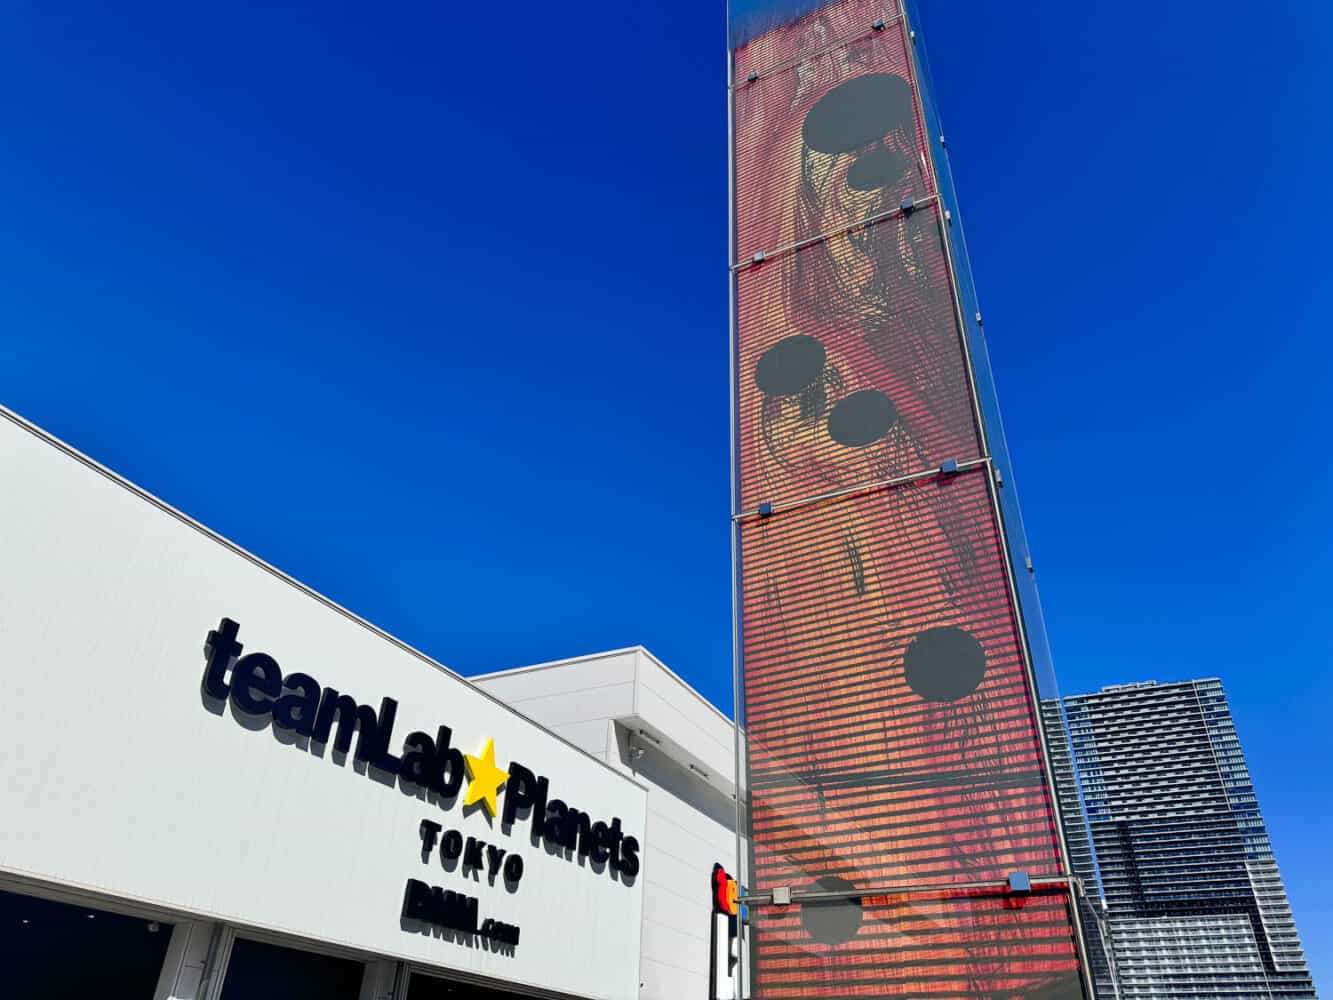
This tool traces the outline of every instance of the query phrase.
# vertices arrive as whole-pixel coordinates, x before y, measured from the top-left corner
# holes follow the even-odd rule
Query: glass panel
[[[171,934],[171,925],[8,892],[0,892],[0,967],[3,971],[2,995],[10,1000],[79,1000],[106,995],[107,983],[115,983],[115,995],[130,1000],[152,1000]]]
[[[984,328],[977,319],[981,308],[970,265],[962,213],[954,185],[949,151],[941,139],[948,137],[933,97],[934,91],[927,56],[923,21],[914,0],[905,0],[908,24],[917,34],[913,47],[929,141],[939,193],[952,218],[948,231],[962,313],[971,356],[973,377],[984,424],[989,453],[993,456],[1004,483],[1000,497],[1008,541],[1017,567],[1016,582],[1038,688],[1043,697],[1058,697],[1058,689],[1034,572],[1026,570],[1030,557],[1016,485],[1012,459],[1009,452]]]
[[[751,47],[746,44],[771,28],[787,24],[786,32],[797,36],[786,43],[794,52],[803,55],[826,48],[830,42],[843,40],[863,31],[879,15],[889,20],[897,11],[893,0],[876,4],[848,3],[843,0],[729,0],[728,10],[730,22],[731,47],[736,50],[738,60],[746,59],[758,69],[774,65],[762,46]]]
[[[775,926],[756,930],[754,997],[864,995],[1079,996],[1072,917],[1063,895],[1017,908],[995,899],[930,903],[920,892],[1002,880],[1010,871],[1063,878],[1059,835],[1029,671],[1034,666],[1046,692],[1050,661],[1012,487],[962,238],[941,145],[937,114],[915,87],[918,51],[896,6],[862,0],[754,0],[733,8],[733,122],[737,413],[738,562],[741,717],[747,735],[744,791],[750,890],[896,888],[916,893],[911,902],[883,900],[874,933],[860,930],[871,901],[855,904],[855,929],[834,943],[819,937],[848,919],[848,905],[808,904],[800,917],[774,909]],[[1014,592],[1033,627],[1029,662]],[[1004,481],[967,462],[989,454]],[[923,472],[928,478],[891,487],[870,485]],[[976,421],[978,412],[1000,451],[988,451]],[[850,949],[834,963],[824,953],[832,944]],[[964,471],[930,474],[951,459]],[[1006,558],[1006,540],[1021,569],[1016,575]],[[977,358],[984,387],[972,385]]]
[[[950,459],[962,461],[979,456],[980,445],[950,282],[939,213],[933,204],[839,235],[739,272],[736,290],[740,339],[737,394],[741,510],[753,510],[761,501],[779,504],[833,490],[921,472]]]
[[[857,222],[898,205],[904,197],[922,198],[933,190],[926,167],[924,126],[909,85],[909,52],[900,19],[875,32],[871,22],[893,13],[884,3],[853,0],[827,8],[757,39],[736,54],[734,101],[736,240],[738,260]],[[842,46],[833,45],[850,30],[859,35]],[[754,70],[763,74],[751,83],[746,77]]]
[[[754,996],[766,998],[927,997],[933,1000],[1018,997],[1046,1000],[1080,1000],[1083,996],[1065,891],[1013,898],[916,893],[755,908],[752,938]]]
[[[247,939],[238,939],[234,944],[223,983],[222,1000],[358,1000],[365,966],[359,962]]]
[[[1000,879],[1014,869],[1047,876],[1060,872],[1054,821],[998,536],[984,468],[742,522],[744,695],[749,759],[749,803],[752,819],[752,886],[757,890],[835,876],[863,888],[900,880],[937,885]]]

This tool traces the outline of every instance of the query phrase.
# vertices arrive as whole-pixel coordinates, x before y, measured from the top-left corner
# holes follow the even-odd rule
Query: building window
[[[79,1000],[106,995],[107,984],[115,983],[115,995],[130,1000],[152,1000],[171,934],[169,924],[8,892],[0,892],[0,966],[5,972],[0,994],[12,1000]]]
[[[222,1000],[358,1000],[364,971],[363,963],[238,937],[233,947],[223,983]]]

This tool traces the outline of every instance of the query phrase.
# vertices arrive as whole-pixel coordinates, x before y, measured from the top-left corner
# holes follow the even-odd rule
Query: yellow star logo
[[[509,776],[508,772],[499,768],[495,763],[493,739],[488,739],[479,756],[464,755],[465,766],[469,782],[463,805],[466,807],[480,801],[493,818],[498,812],[497,792]]]

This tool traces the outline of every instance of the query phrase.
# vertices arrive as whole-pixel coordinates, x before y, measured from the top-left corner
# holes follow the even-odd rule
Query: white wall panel
[[[637,705],[639,715],[660,730],[666,736],[690,751],[715,776],[719,776],[730,784],[734,781],[735,742],[731,723],[676,677],[661,667],[648,662],[640,671],[640,688]]]
[[[307,937],[336,945],[589,997],[637,997],[643,879],[630,886],[532,846],[523,822],[508,836],[482,814],[425,802],[332,759],[239,724],[232,707],[214,715],[201,698],[204,636],[224,615],[238,621],[246,652],[269,652],[285,672],[302,671],[376,709],[385,694],[399,701],[394,750],[410,730],[452,726],[456,747],[473,754],[491,737],[501,766],[514,759],[551,778],[551,794],[644,837],[645,790],[481,693],[74,458],[0,413],[0,660],[6,723],[0,727],[0,871],[137,900],[183,913]],[[407,878],[475,894],[482,913],[521,926],[521,942],[511,955],[407,931],[398,924]],[[421,861],[418,825],[424,817],[522,854],[526,872],[514,894]],[[222,488],[263,488],[223,481]]]
[[[614,718],[629,711],[633,703],[634,687],[632,682],[603,686],[562,693],[550,693],[531,698],[503,699],[517,710],[549,728],[578,722]],[[483,690],[493,693],[489,687],[480,684]]]
[[[608,760],[609,739],[612,725],[602,718],[586,721],[556,725],[548,727],[552,732],[586,752],[604,761]]]
[[[469,679],[478,686],[511,703],[554,694],[633,683],[636,665],[637,650],[632,648],[583,658],[476,676]]]

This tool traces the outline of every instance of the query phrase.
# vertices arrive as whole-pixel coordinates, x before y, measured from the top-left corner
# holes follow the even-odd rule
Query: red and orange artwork
[[[759,36],[733,52],[737,357],[736,412],[743,710],[746,733],[751,889],[821,890],[842,899],[757,909],[752,942],[753,997],[919,996],[923,997],[1082,997],[1067,890],[1037,891],[1019,907],[991,888],[1013,871],[1059,882],[1062,870],[1057,830],[992,485],[951,275],[946,216],[938,199],[907,30],[896,9],[864,0],[841,0]]]

